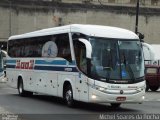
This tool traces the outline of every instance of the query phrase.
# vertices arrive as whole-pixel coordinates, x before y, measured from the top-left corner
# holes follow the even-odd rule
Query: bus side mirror
[[[144,34],[143,34],[139,32],[137,34],[141,42],[144,42],[143,38],[144,40]]]
[[[81,38],[78,39],[78,40],[83,43],[85,44],[86,50],[86,58],[87,58],[91,59],[92,49],[92,47],[89,41],[85,39]]]

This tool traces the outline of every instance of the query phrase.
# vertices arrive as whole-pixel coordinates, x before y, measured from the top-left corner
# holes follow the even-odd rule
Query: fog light
[[[92,95],[91,97],[92,99],[96,99],[98,97],[96,95]]]

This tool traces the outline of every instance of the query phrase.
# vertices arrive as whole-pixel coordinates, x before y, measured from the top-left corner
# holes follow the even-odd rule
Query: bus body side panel
[[[17,73],[14,69],[8,68],[7,67],[6,72],[7,77],[8,81],[7,83],[10,87],[14,88],[17,88],[17,74],[16,76]]]
[[[58,81],[58,73],[55,71],[50,71],[46,72],[44,77],[46,78],[44,78],[45,82],[44,85],[45,93],[50,95],[57,96],[58,88],[58,83],[57,85]]]
[[[30,90],[34,92],[41,93],[45,94],[52,95],[56,96],[57,94],[57,73],[55,72],[45,71],[37,70],[39,71],[35,71],[34,74],[35,75],[31,75],[32,81],[31,79],[32,86],[30,83],[27,89],[30,91]],[[35,87],[32,87],[33,86]]]
[[[31,73],[32,80],[30,80],[34,87],[32,90],[34,92],[50,95],[57,96],[58,84],[57,82],[58,78],[58,74],[62,71],[57,71],[53,69],[55,69],[55,65],[51,63],[54,62],[54,59],[48,61],[43,59],[37,59],[36,61],[35,59],[34,71],[32,75]],[[56,68],[58,67],[57,65]],[[58,61],[57,59],[56,61]],[[30,90],[30,87],[29,88]]]
[[[17,60],[8,58],[6,62],[6,75],[8,80],[7,84],[11,87],[13,88],[17,88],[17,84],[18,74],[17,70],[15,69],[16,63],[16,61]]]
[[[89,95],[88,79],[88,77],[87,77],[82,73],[80,71],[78,76],[76,76],[76,96],[77,96],[79,101],[88,102],[89,98],[88,94]]]
[[[31,82],[30,79],[32,77],[30,77],[33,73],[34,71],[33,70],[29,70],[25,69],[16,68],[17,64],[17,61],[21,61],[21,59],[8,59],[7,62],[6,75],[7,73],[8,83],[9,85],[14,88],[17,88],[18,82],[18,77],[21,77],[23,81],[24,89],[28,90],[32,90],[30,87]],[[27,58],[26,61],[29,61]],[[34,89],[34,86],[33,87]]]

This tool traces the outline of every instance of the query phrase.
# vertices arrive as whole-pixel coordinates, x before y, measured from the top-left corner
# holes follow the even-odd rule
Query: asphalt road
[[[136,118],[134,119],[138,119],[137,116],[142,118],[143,119],[147,118],[148,119],[159,119],[157,118],[158,116],[160,120],[160,91],[154,92],[147,92],[146,94],[146,98],[143,104],[122,104],[120,108],[116,109],[111,108],[109,104],[107,105],[102,105],[92,104],[82,103],[78,102],[76,107],[74,108],[68,108],[64,103],[62,99],[55,97],[40,95],[34,95],[31,97],[20,97],[16,89],[9,88],[5,83],[0,83],[0,111],[1,115],[0,119],[4,120],[9,117],[13,120],[40,120],[75,120],[73,119],[79,120],[83,120],[87,119],[98,120],[104,119],[111,120],[119,119],[120,120],[124,119],[126,120]]]

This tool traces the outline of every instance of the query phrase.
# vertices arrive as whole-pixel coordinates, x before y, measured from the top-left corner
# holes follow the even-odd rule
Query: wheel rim
[[[22,85],[22,83],[20,83],[19,86],[19,93],[21,94],[23,90]]]
[[[72,91],[70,90],[69,89],[66,93],[66,100],[68,104],[70,104],[72,100]]]

